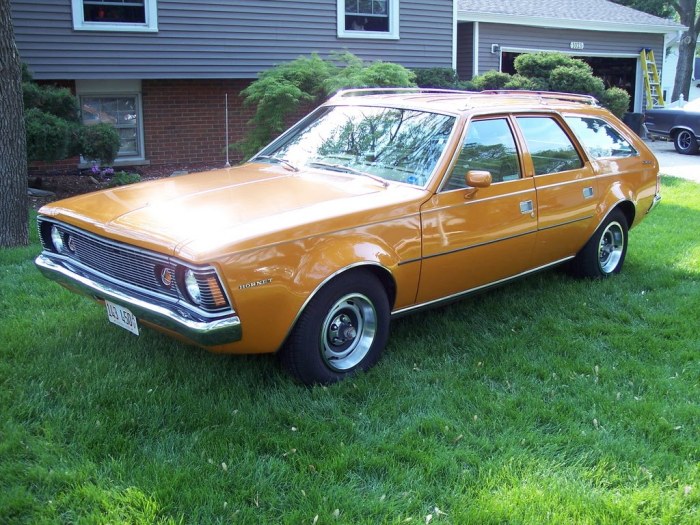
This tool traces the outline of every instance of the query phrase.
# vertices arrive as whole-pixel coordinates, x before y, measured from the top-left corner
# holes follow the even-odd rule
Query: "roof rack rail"
[[[366,96],[378,94],[399,94],[404,93],[427,94],[432,93],[441,94],[460,94],[460,95],[477,93],[462,90],[431,88],[409,87],[376,87],[374,88],[358,88],[344,89],[340,90],[333,95],[330,99],[343,98],[357,96]]]
[[[541,99],[551,99],[563,101],[567,101],[584,103],[595,106],[599,106],[599,101],[594,97],[590,95],[557,92],[541,91],[519,90],[509,90],[502,89],[498,90],[486,90],[479,93],[486,94],[506,94],[515,96],[532,97],[538,97]]]

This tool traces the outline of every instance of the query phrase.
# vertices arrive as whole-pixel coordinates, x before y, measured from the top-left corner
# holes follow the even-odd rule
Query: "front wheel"
[[[288,372],[304,384],[327,384],[339,381],[359,370],[366,370],[376,363],[388,339],[390,308],[387,296],[380,282],[373,274],[363,271],[355,271],[338,277],[323,287],[309,303],[301,314],[280,354],[281,363]]]
[[[571,268],[576,277],[603,278],[620,272],[622,268],[626,254],[628,238],[628,225],[624,214],[619,210],[615,210],[606,218],[586,244],[576,256],[572,262]]]
[[[698,151],[698,144],[694,134],[689,131],[685,130],[681,130],[675,135],[674,140],[674,146],[677,152],[683,154],[696,154]]]

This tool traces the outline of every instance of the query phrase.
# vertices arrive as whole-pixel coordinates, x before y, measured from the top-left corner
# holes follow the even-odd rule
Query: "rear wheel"
[[[683,154],[696,154],[698,151],[698,144],[696,139],[693,133],[689,131],[685,130],[681,130],[675,135],[674,140],[674,146],[677,152]]]
[[[355,271],[340,276],[323,287],[309,303],[300,316],[280,354],[281,363],[288,372],[304,384],[327,384],[339,381],[359,370],[366,370],[376,363],[388,339],[390,308],[387,296],[379,280],[371,273],[364,271]]]
[[[614,210],[605,220],[574,259],[571,266],[574,274],[580,277],[603,278],[621,271],[627,251],[628,231],[627,221],[623,213],[619,210]]]

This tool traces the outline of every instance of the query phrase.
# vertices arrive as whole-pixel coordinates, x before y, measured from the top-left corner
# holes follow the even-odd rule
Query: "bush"
[[[488,71],[472,79],[473,84],[480,90],[495,90],[504,89],[506,85],[511,79],[511,75],[494,70],[492,71]]]
[[[79,107],[77,99],[67,88],[59,88],[51,86],[41,86],[32,82],[25,82],[23,85],[23,98],[25,108],[37,108],[46,113],[49,113],[67,121],[76,123],[80,123],[79,112]]]
[[[349,53],[337,53],[331,56],[341,65],[330,73],[333,73],[322,82],[323,93],[327,95],[346,88],[385,87],[407,87],[414,86],[415,73],[398,64],[377,61],[372,63],[368,66],[359,58]]]
[[[457,89],[468,91],[478,91],[479,89],[473,81],[459,81],[455,87]]]
[[[605,91],[605,87],[603,82],[600,78],[593,76],[591,72],[576,66],[559,66],[550,74],[549,81],[550,90],[561,92],[583,94],[591,95],[600,99]]]
[[[117,156],[120,146],[120,138],[115,128],[109,124],[103,123],[81,127],[79,133],[79,144],[80,152],[84,158],[101,162],[103,164],[111,164]]]
[[[78,125],[36,108],[29,108],[25,113],[25,121],[27,141],[27,160],[32,161],[41,160],[50,162],[68,157],[76,153],[76,138]]]
[[[517,74],[512,76],[504,86],[505,89],[524,90],[531,90],[535,91],[546,90],[548,86],[543,82],[538,79],[529,78],[519,74]]]
[[[428,88],[444,88],[448,89],[457,87],[460,82],[456,72],[450,68],[443,68],[438,67],[434,68],[429,68],[413,70],[415,77],[415,82],[418,86]]]
[[[50,162],[74,156],[80,153],[89,159],[99,160],[104,163],[111,163],[117,155],[120,145],[120,138],[115,128],[107,124],[102,124],[86,127],[80,123],[78,99],[67,89],[50,86],[42,86],[33,82],[27,67],[23,65],[22,73],[23,83],[23,98],[25,110],[27,157],[29,161],[45,161]]]
[[[137,173],[123,171],[119,171],[114,174],[112,178],[108,184],[108,188],[126,185],[135,183],[140,182],[141,178],[139,174]]]
[[[517,73],[528,78],[539,78],[548,81],[553,71],[559,67],[570,67],[577,68],[592,74],[590,66],[584,62],[562,53],[552,52],[538,52],[519,55],[514,62],[514,66]]]
[[[629,111],[631,97],[627,91],[621,88],[615,87],[611,87],[604,92],[601,101],[602,105],[612,112],[615,115],[619,118],[622,118],[627,111]]]

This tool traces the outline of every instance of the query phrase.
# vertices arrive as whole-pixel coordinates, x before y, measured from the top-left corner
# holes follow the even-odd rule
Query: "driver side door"
[[[427,303],[487,286],[524,272],[530,267],[537,230],[537,199],[533,177],[523,177],[524,171],[511,117],[505,115],[472,120],[468,125],[458,158],[440,190],[421,208],[423,255],[417,303]],[[465,177],[469,170],[488,171],[492,177],[492,182],[488,187],[474,188],[467,185]]]

